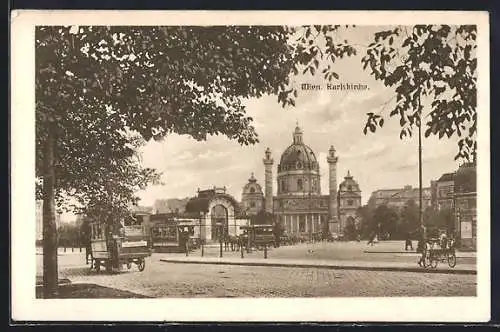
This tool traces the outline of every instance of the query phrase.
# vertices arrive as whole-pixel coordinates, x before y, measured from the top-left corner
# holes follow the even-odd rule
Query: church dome
[[[302,136],[302,132],[301,128],[297,125],[293,134],[293,144],[286,149],[281,156],[279,167],[278,171],[301,170],[319,170],[319,165],[317,161],[316,157],[313,151],[310,147],[303,143]]]

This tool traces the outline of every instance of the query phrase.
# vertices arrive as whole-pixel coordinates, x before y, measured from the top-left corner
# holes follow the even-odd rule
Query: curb
[[[442,274],[474,275],[478,274],[476,270],[445,269],[425,269],[418,267],[413,268],[411,267],[389,267],[379,266],[381,267],[373,266],[374,267],[366,266],[351,266],[315,264],[304,264],[270,263],[248,262],[235,262],[213,261],[192,261],[186,260],[164,259],[160,259],[161,262],[169,263],[188,264],[200,264],[223,265],[250,266],[275,267],[285,267],[308,268],[318,268],[340,270],[355,270],[378,271],[403,272],[435,273]]]

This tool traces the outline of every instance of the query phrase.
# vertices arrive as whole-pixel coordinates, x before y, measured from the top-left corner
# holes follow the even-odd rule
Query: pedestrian
[[[407,232],[405,242],[405,251],[408,251],[408,247],[409,248],[413,251],[412,241],[411,237],[411,233],[409,232]]]
[[[418,265],[424,267],[425,267],[425,260],[427,253],[426,235],[426,231],[424,226],[423,225],[420,229],[419,234],[419,238],[417,246],[417,252],[421,253],[420,260],[419,258]]]
[[[447,248],[447,244],[448,240],[447,232],[443,230],[440,235],[439,239],[440,245],[442,249],[446,249]]]
[[[375,232],[371,232],[373,233],[371,234],[368,242],[367,245],[369,245],[373,246],[374,244],[375,239],[376,235]]]

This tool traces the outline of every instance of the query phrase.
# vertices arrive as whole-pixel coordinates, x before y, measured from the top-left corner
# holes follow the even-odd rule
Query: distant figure
[[[420,229],[419,234],[419,238],[417,246],[417,252],[421,253],[420,260],[419,258],[418,265],[420,266],[425,267],[425,260],[427,253],[427,242],[426,231],[424,226],[423,225]]]
[[[367,244],[368,245],[369,245],[373,246],[375,242],[376,234],[374,231],[370,236],[369,240]]]
[[[405,244],[405,251],[409,251],[408,250],[409,247],[413,252],[413,249],[411,237],[411,233],[409,231],[406,235]]]
[[[91,269],[92,267],[93,260],[92,247],[90,237],[87,237],[85,240],[85,248],[86,264],[88,265],[90,259]]]
[[[446,232],[447,231],[442,231],[439,238],[440,245],[442,249],[446,249],[447,247],[448,238]]]
[[[86,222],[83,227],[83,238],[85,249],[85,256],[86,264],[88,265],[90,259],[91,269],[93,264],[93,261],[92,247],[91,236],[92,238],[91,230],[90,226],[88,222]]]

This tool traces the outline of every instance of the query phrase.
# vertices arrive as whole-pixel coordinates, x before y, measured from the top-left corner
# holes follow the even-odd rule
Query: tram
[[[136,264],[141,273],[145,268],[145,258],[151,255],[151,250],[148,241],[149,237],[143,225],[122,225],[116,230],[104,223],[94,222],[90,223],[91,235],[92,259],[91,269],[95,269],[98,273],[103,266],[108,273],[115,269],[121,270],[123,265],[126,265],[131,270],[132,264]]]

